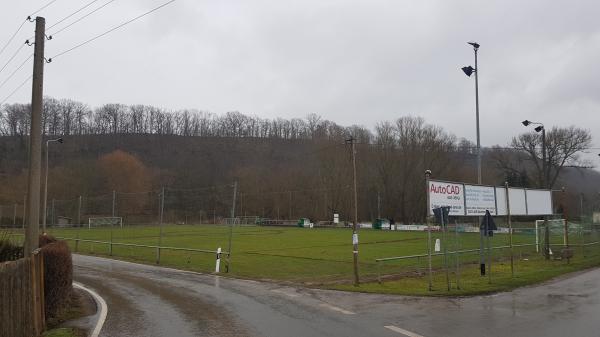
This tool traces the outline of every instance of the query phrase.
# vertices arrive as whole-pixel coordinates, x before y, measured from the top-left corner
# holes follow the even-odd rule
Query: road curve
[[[427,298],[353,293],[290,287],[276,284],[226,278],[88,256],[74,255],[75,279],[95,290],[105,299],[109,307],[107,319],[100,336],[258,336],[281,337],[328,336],[358,337],[369,336],[409,337],[468,336],[600,336],[600,268],[535,287],[522,288],[510,293],[468,298]]]

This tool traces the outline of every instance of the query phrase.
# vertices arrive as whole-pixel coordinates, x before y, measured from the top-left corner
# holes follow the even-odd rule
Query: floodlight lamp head
[[[523,120],[525,121],[522,121],[522,124],[525,126],[527,126],[531,124],[531,121],[527,120]]]
[[[540,132],[544,130],[544,129],[543,125],[539,125],[541,126],[537,126],[534,130],[537,132]]]
[[[476,42],[470,41],[472,42],[468,42],[468,44],[472,45],[476,50],[479,49],[480,45]]]
[[[477,70],[471,66],[466,66],[461,68],[464,73],[469,77]]]
[[[426,176],[430,176],[432,173],[432,171],[430,170],[426,170],[425,173]]]

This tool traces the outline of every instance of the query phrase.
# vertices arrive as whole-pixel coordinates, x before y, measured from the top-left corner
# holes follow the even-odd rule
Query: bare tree
[[[555,184],[562,170],[566,166],[581,166],[585,164],[580,159],[579,153],[584,150],[590,147],[592,138],[589,131],[573,126],[565,128],[553,127],[546,135],[546,172],[543,172],[542,135],[538,133],[525,133],[513,138],[511,145],[517,150],[521,151],[526,154],[525,159],[528,165],[524,165],[523,160],[519,160],[519,156],[507,157],[497,157],[496,159],[502,169],[508,172],[528,172],[527,175],[533,176],[538,187],[543,187],[544,176],[548,177],[547,187],[552,188]]]

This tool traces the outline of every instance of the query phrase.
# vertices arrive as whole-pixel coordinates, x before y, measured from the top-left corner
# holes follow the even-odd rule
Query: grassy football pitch
[[[231,264],[228,275],[245,278],[299,282],[317,286],[353,290],[351,285],[353,272],[351,234],[350,228],[318,228],[235,226],[233,230]],[[426,288],[428,264],[427,257],[396,260],[378,264],[375,259],[388,257],[427,254],[427,232],[392,231],[365,229],[359,229],[360,253],[359,273],[364,284],[360,290],[382,292],[415,294]],[[488,279],[479,277],[479,253],[475,252],[460,255],[458,260],[464,284],[463,294],[494,291],[539,281],[577,268],[578,254],[569,268],[556,268],[546,263],[563,264],[567,262],[545,261],[534,249],[535,235],[531,232],[512,235],[514,245],[528,244],[532,246],[514,248],[515,270],[522,279],[515,281],[510,276],[509,249],[493,250],[492,272],[495,281],[492,286],[486,286]],[[227,252],[230,228],[222,225],[169,225],[163,227],[162,246],[201,249],[213,251],[220,247]],[[160,227],[154,226],[111,227],[50,229],[49,233],[58,237],[103,241],[111,241],[115,243],[129,243],[143,245],[158,245]],[[214,272],[215,254],[163,249],[160,254],[160,264],[177,268],[205,272]],[[480,242],[479,233],[447,233],[444,241],[442,233],[433,232],[432,244],[438,238],[442,240],[442,253],[445,241],[448,251],[478,249]],[[147,263],[156,263],[156,248],[112,245],[112,257]],[[105,243],[79,242],[77,246],[70,240],[71,248],[81,253],[109,256],[109,245]],[[444,289],[446,284],[443,256],[433,257],[434,281],[435,289]],[[489,240],[492,247],[508,246],[510,237],[506,234],[496,234]],[[457,255],[449,254],[447,260],[453,281],[456,275]],[[378,273],[384,277],[384,286],[376,282]],[[589,256],[600,249],[596,246],[587,249]],[[224,255],[221,270],[225,272],[227,263]],[[562,237],[553,237],[553,243],[561,241]]]

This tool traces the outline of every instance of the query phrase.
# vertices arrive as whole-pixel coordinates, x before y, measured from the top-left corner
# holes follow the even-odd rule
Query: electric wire
[[[71,23],[60,29],[50,34],[52,36],[54,36],[65,30],[84,19],[94,13],[108,5],[117,0],[110,0],[93,10],[79,18]],[[52,26],[52,27],[56,25],[56,24]]]
[[[0,68],[0,73],[2,73],[2,72],[18,54],[23,48],[26,44],[24,42],[9,59],[3,66],[4,67]]]
[[[114,27],[100,34],[81,43],[74,46],[55,55],[50,59],[54,59],[72,51],[89,43],[114,31],[135,21],[145,16],[166,6],[171,3],[175,2],[177,0],[171,0],[158,6],[148,11],[133,18]]]
[[[14,38],[19,32],[23,26],[23,25],[29,20],[25,19],[18,28],[13,35],[9,38],[8,42],[4,45],[0,51],[0,55],[3,53],[8,46],[13,40]]]
[[[30,16],[34,16],[36,14],[40,12],[51,5],[58,0],[53,0],[51,1],[42,7],[30,14]]]
[[[30,80],[33,76],[34,75],[31,75],[24,81],[15,89],[2,101],[0,102],[0,106],[2,105],[9,99]]]
[[[99,0],[92,0],[92,1],[86,4],[82,7],[68,15],[52,25],[47,28],[49,30],[54,27],[58,25],[71,17],[76,14],[88,7]]]
[[[6,78],[1,84],[0,82],[0,88],[2,88],[17,72],[18,71],[33,57],[33,53],[32,53]]]

